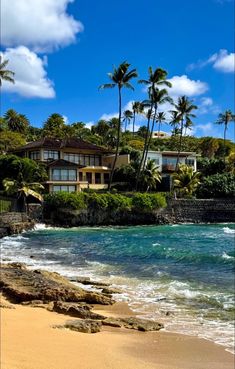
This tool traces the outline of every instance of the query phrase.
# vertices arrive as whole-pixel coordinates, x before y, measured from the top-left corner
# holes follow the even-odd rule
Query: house
[[[48,169],[48,181],[45,182],[45,187],[50,192],[66,191],[67,192],[77,192],[84,188],[99,189],[104,189],[108,187],[109,179],[114,157],[114,155],[111,151],[80,139],[76,138],[59,139],[55,138],[49,138],[45,137],[37,141],[31,142],[15,150],[14,153],[20,156],[29,158],[46,164]],[[129,163],[129,155],[119,155],[115,168]]]
[[[152,139],[161,138],[169,138],[170,136],[170,134],[166,132],[162,131],[153,131],[152,134]]]
[[[175,170],[178,156],[178,152],[172,151],[148,151],[147,160],[154,160],[155,164],[158,168],[158,169],[162,176],[161,190],[166,191],[170,191],[172,184],[172,179],[171,175]],[[193,167],[194,171],[198,170],[197,169],[197,158],[199,155],[194,152],[180,152],[179,157],[179,164],[185,164]]]

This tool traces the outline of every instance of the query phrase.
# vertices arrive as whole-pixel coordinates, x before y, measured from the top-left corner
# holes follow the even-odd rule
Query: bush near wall
[[[145,212],[155,210],[166,207],[166,200],[164,194],[146,194],[138,193],[131,197],[119,194],[108,193],[102,194],[97,193],[93,192],[89,193],[82,192],[77,194],[73,193],[59,192],[57,193],[50,193],[44,197],[46,205],[49,210],[63,209],[80,210],[91,209],[115,211],[130,210]]]

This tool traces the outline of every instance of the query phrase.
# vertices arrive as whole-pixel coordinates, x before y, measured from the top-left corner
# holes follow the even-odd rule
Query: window
[[[101,173],[95,173],[95,184],[101,184]]]
[[[62,191],[67,192],[76,192],[76,186],[74,185],[54,185],[53,188],[53,192],[58,192]]]
[[[52,180],[59,181],[76,181],[77,179],[77,173],[76,169],[52,169]]]
[[[83,172],[79,172],[79,181],[82,182],[83,180]]]
[[[92,182],[92,173],[90,172],[86,172],[86,181],[91,184]]]
[[[104,173],[104,183],[107,184],[109,183],[109,173]]]
[[[40,160],[40,151],[33,151],[29,152],[29,158],[35,160]]]
[[[163,157],[163,165],[176,165],[177,159],[176,157]]]
[[[101,156],[97,155],[91,155],[85,154],[87,155],[82,154],[64,153],[64,160],[65,160],[76,163],[81,165],[88,166],[100,166],[101,164]]]
[[[194,166],[194,159],[190,158],[186,158],[185,160],[185,164],[191,166],[195,167]]]
[[[59,153],[58,151],[50,150],[44,150],[44,160],[55,160],[59,159]]]

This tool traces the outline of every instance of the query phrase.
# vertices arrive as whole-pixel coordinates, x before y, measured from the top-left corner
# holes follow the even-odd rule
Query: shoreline
[[[44,309],[12,304],[1,297],[1,304],[6,306],[1,308],[1,369],[43,369],[47,368],[54,369],[75,369],[79,368],[86,369],[96,368],[101,369],[190,369],[234,369],[234,358],[232,354],[227,352],[220,346],[206,340],[179,334],[170,333],[162,331],[158,332],[142,332],[106,327],[100,332],[96,334],[88,334],[71,331],[67,329],[55,329],[51,327],[55,324],[62,324],[69,316],[48,311]],[[124,316],[133,314],[125,303],[118,303],[110,307],[97,307],[96,311],[104,313],[111,316],[120,315]]]

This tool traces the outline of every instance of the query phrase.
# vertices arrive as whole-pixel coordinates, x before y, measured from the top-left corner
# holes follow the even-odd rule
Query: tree
[[[23,181],[11,180],[7,178],[3,180],[3,185],[5,190],[8,195],[12,195],[17,194],[18,199],[23,198],[24,204],[25,206],[26,202],[26,197],[31,196],[37,199],[42,202],[43,201],[43,197],[40,193],[40,191],[44,189],[43,185],[39,183],[27,183]]]
[[[111,188],[112,180],[115,167],[119,150],[120,139],[121,127],[122,102],[122,88],[125,87],[134,90],[133,86],[129,82],[134,78],[138,76],[137,73],[136,69],[128,70],[130,66],[130,64],[125,61],[125,62],[121,63],[117,68],[114,68],[114,72],[108,73],[108,75],[111,81],[112,82],[108,84],[104,84],[100,86],[100,89],[111,88],[117,87],[118,89],[118,98],[119,110],[118,125],[117,138],[115,155],[110,176],[109,186],[109,190]]]
[[[224,125],[224,161],[226,156],[225,151],[226,133],[228,128],[228,124],[231,122],[235,122],[235,115],[230,111],[232,110],[227,110],[223,113],[220,113],[216,122],[216,124],[223,125]]]
[[[43,126],[43,132],[42,130],[43,137],[52,137],[63,138],[64,134],[63,130],[65,126],[64,117],[57,113],[54,113],[50,115],[46,121]]]
[[[7,153],[7,152],[15,149],[26,144],[26,142],[25,137],[21,134],[17,132],[13,132],[8,130],[4,130],[0,132],[0,154],[3,153]]]
[[[179,116],[178,111],[172,110],[171,112],[171,116],[169,124],[172,126],[172,135],[175,136],[178,134],[179,134],[179,130],[178,126],[179,124]]]
[[[164,123],[166,123],[167,119],[166,120],[166,116],[164,112],[159,112],[158,114],[157,112],[156,119],[156,123],[158,123],[158,137],[160,137],[161,124]]]
[[[0,87],[2,86],[2,82],[3,80],[7,81],[11,83],[15,83],[14,78],[13,78],[15,73],[9,70],[5,69],[9,61],[9,60],[2,61],[2,56],[0,56]]]
[[[191,112],[196,109],[197,109],[197,106],[192,103],[186,96],[183,96],[178,98],[178,100],[177,104],[173,104],[178,114],[178,118],[180,123],[180,129],[179,127],[180,132],[180,136],[178,150],[176,165],[176,172],[178,169],[179,164],[179,160],[182,144],[183,130],[185,126],[186,125],[193,124],[191,120],[191,118],[195,117],[195,115]]]
[[[138,82],[147,86],[148,86],[148,90],[149,100],[143,102],[144,106],[148,107],[147,116],[147,132],[146,132],[144,148],[137,175],[136,189],[138,188],[139,176],[140,176],[141,168],[144,167],[146,161],[148,149],[151,142],[150,122],[153,118],[152,125],[152,132],[153,128],[154,122],[156,115],[159,102],[159,86],[166,86],[171,87],[171,83],[166,80],[167,74],[168,73],[164,70],[158,67],[154,72],[152,68],[153,67],[149,67],[148,72],[149,76],[147,80],[141,80]],[[167,95],[167,90],[163,88],[165,96]],[[158,98],[157,96],[158,93]],[[153,113],[154,110],[154,115]]]
[[[205,199],[212,198],[231,198],[235,197],[235,174],[231,173],[218,173],[213,175],[205,177],[202,182],[198,188],[197,193],[197,197],[202,198],[207,198]]]
[[[131,119],[133,119],[133,112],[129,110],[125,110],[123,114],[123,122],[125,122],[125,128],[124,130],[126,133],[127,127],[130,123]]]
[[[156,187],[157,183],[161,182],[161,175],[159,172],[154,160],[148,160],[148,161],[141,173],[141,185],[148,193],[148,190],[152,190],[156,189]]]
[[[25,134],[29,125],[29,121],[27,117],[25,115],[17,113],[14,109],[10,109],[5,113],[4,118],[7,124],[8,129],[11,131],[20,133]]]
[[[193,168],[183,164],[184,165],[179,165],[178,170],[177,172],[173,174],[173,179],[174,187],[176,190],[177,194],[181,197],[190,197],[197,189],[200,183],[200,173],[198,172],[194,172]]]
[[[137,101],[132,103],[133,117],[133,135],[134,137],[135,129],[135,124],[136,114],[142,114],[144,111],[144,107],[142,103]]]

